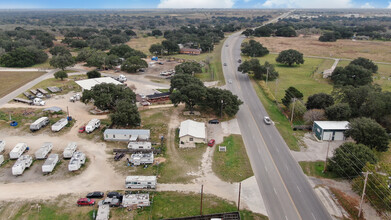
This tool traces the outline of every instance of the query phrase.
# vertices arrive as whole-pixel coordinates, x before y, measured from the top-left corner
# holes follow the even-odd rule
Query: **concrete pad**
[[[256,180],[255,176],[254,176],[242,181],[241,190],[241,206],[240,204],[241,209],[247,209],[252,211],[256,213],[262,214],[267,216],[267,213],[265,205],[260,191]],[[235,194],[238,194],[238,186],[235,191]]]

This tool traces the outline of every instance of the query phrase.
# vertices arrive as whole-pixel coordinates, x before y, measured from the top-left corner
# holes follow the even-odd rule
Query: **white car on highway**
[[[232,80],[230,78],[228,81],[229,84],[232,84]]]
[[[269,125],[273,123],[272,122],[271,119],[267,116],[265,116],[264,119],[265,124]]]

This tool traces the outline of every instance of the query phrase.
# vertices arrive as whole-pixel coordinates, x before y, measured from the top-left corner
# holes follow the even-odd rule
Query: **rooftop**
[[[126,182],[137,181],[156,181],[156,176],[127,176],[126,178]]]
[[[206,138],[205,125],[206,124],[202,122],[198,122],[191,120],[187,120],[182,122],[181,121],[179,137],[182,137],[188,135],[198,138]]]
[[[314,121],[314,123],[318,124],[318,126],[325,130],[344,130],[348,129],[348,126],[349,122],[347,121]]]
[[[118,80],[113,79],[110,77],[102,77],[100,78],[96,78],[83,80],[75,81],[75,82],[85,90],[89,90],[96,85],[103,83],[111,83],[117,85],[121,85],[123,84],[117,81]]]
[[[107,129],[104,131],[104,135],[109,134],[116,134],[133,135],[145,135],[149,136],[150,134],[150,130],[148,129]]]

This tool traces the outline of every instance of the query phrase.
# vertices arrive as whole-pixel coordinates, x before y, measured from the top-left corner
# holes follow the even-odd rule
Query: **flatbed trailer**
[[[38,88],[37,90],[41,93],[45,95],[49,93],[48,92],[42,88]]]
[[[25,103],[31,105],[32,103],[32,101],[30,100],[19,98],[14,98],[13,100],[17,102],[20,102]]]

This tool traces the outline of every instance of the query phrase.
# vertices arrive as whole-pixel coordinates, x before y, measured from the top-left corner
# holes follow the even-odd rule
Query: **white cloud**
[[[391,2],[389,2],[389,6],[388,4],[387,8],[391,8]]]
[[[314,0],[267,0],[260,6],[270,8],[346,8],[353,7],[351,0],[329,0],[325,1],[325,0],[320,1]]]
[[[374,8],[374,6],[373,6],[368,2],[365,3],[365,4],[360,7],[363,8]]]
[[[234,0],[160,0],[160,2],[158,6],[158,8],[231,8],[235,4]]]

